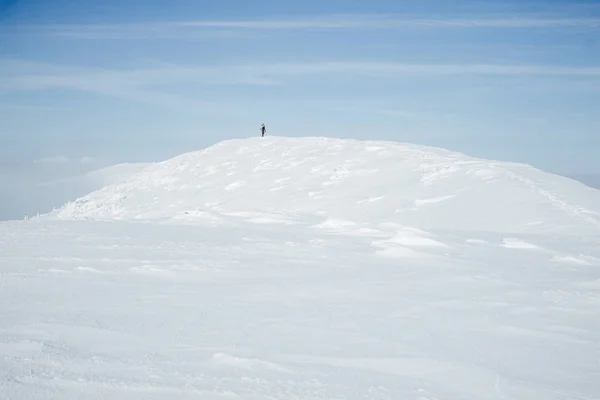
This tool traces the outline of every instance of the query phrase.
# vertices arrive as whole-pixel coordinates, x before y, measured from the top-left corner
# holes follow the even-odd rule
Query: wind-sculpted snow
[[[598,236],[546,235],[506,236],[502,234],[429,231],[384,223],[375,231],[333,219],[317,228],[310,225],[248,222],[234,216],[219,227],[139,222],[59,221],[26,221],[0,224],[0,399],[183,399],[314,400],[318,399],[421,400],[457,399],[472,400],[552,400],[600,398],[600,348],[600,244]]]
[[[52,215],[62,219],[143,220],[165,220],[194,221],[218,224],[224,216],[233,215],[258,222],[290,223],[307,218],[348,220],[356,224],[390,222],[428,229],[435,228],[515,232],[570,230],[600,233],[600,192],[568,179],[545,173],[524,165],[481,160],[439,149],[387,142],[341,140],[320,138],[258,138],[222,142],[205,150],[186,154],[149,167],[120,184],[110,186],[70,203]]]
[[[600,271],[599,192],[571,180],[547,174],[527,166],[475,159],[443,150],[391,143],[320,139],[265,138],[231,141],[149,166],[132,177],[80,199],[51,214],[35,220],[0,223],[0,399],[99,399],[314,400],[318,399],[411,400],[584,400],[600,398]]]

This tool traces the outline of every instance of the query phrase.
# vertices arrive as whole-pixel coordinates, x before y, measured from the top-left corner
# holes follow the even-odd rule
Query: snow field
[[[593,399],[600,397],[600,229],[598,223],[600,192],[526,166],[474,159],[442,150],[408,145],[313,138],[303,139],[266,138],[232,141],[149,166],[119,183],[89,194],[38,220],[0,223],[0,398],[15,399],[316,399],[514,400]]]

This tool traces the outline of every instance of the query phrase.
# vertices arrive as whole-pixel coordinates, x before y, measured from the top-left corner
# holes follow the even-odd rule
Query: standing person
[[[265,124],[263,123],[261,127],[262,137],[264,137],[266,130]]]

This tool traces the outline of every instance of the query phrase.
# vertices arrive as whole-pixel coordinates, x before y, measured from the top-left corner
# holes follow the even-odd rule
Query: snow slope
[[[600,232],[600,192],[575,181],[542,172],[529,166],[478,159],[440,149],[395,143],[318,138],[272,138],[225,141],[204,150],[185,154],[152,166],[119,184],[109,186],[69,204],[54,215],[63,219],[188,219],[203,219],[216,222],[223,216],[234,216],[256,221],[274,221],[294,223],[298,218],[318,216],[331,226],[357,224],[364,228],[366,224],[389,222],[429,229],[435,228],[516,232],[563,231]]]
[[[320,139],[267,138],[225,142],[201,152],[191,153],[151,166],[119,184],[107,187],[37,220],[0,223],[0,399],[91,399],[314,400],[318,399],[421,400],[587,400],[600,398],[600,236],[597,223],[598,192],[575,182],[520,165],[478,160],[441,150],[398,144]]]

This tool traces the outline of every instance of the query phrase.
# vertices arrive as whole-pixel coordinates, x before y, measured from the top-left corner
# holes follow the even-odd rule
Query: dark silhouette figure
[[[266,130],[265,124],[263,123],[261,127],[262,137],[264,137]]]

